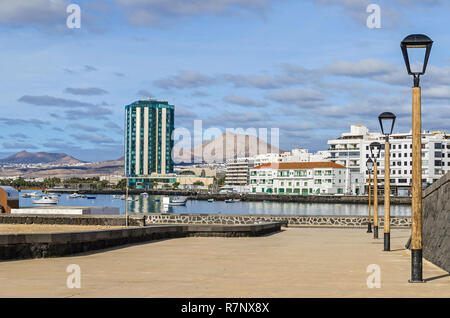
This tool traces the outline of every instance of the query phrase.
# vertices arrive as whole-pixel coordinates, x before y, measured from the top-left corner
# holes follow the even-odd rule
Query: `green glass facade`
[[[172,155],[173,141],[171,137],[174,129],[174,106],[165,101],[147,100],[141,100],[125,106],[125,173],[129,180],[131,186],[136,183],[136,178],[148,180],[150,175],[158,174],[161,175],[173,173],[173,164]],[[146,181],[144,187],[149,184]]]

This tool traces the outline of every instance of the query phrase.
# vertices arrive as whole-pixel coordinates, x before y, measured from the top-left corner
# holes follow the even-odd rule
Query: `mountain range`
[[[0,159],[0,164],[38,164],[38,163],[59,165],[70,164],[82,163],[84,162],[64,153],[53,153],[41,152],[33,153],[25,151],[22,151],[2,159]]]

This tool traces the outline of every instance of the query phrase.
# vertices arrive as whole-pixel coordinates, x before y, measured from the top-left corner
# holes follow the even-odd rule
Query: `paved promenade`
[[[280,233],[263,237],[245,238],[181,238],[142,244],[71,257],[0,262],[0,297],[450,297],[450,276],[444,271],[424,260],[424,278],[429,281],[424,284],[409,284],[410,270],[410,255],[404,246],[409,236],[410,230],[394,230],[391,235],[392,252],[383,252],[383,239],[375,240],[364,229],[290,228]],[[81,289],[70,289],[65,285],[68,274],[65,270],[69,264],[78,264],[81,269]],[[366,282],[369,275],[366,271],[368,264],[378,264],[381,269],[381,288],[368,288]]]

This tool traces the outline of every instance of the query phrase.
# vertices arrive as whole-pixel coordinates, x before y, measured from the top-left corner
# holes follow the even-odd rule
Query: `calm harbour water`
[[[188,200],[185,206],[170,206],[168,213],[175,213],[230,214],[269,214],[292,215],[367,215],[368,211],[367,205],[355,204],[304,203],[282,202],[242,202],[226,203],[223,201],[210,202],[206,201]],[[162,196],[154,196],[142,197],[138,195],[131,196],[134,201],[128,201],[117,199],[113,199],[113,195],[95,195],[96,199],[77,198],[73,199],[67,198],[68,194],[60,194],[58,206],[99,206],[118,207],[122,215],[125,211],[125,203],[129,212],[142,213],[162,213]],[[410,205],[391,205],[391,216],[411,216],[411,209]],[[36,206],[33,202],[33,198],[24,198],[20,196],[20,207],[31,206]],[[379,204],[379,215],[384,215],[384,206]],[[160,199],[160,202],[155,202],[154,199]],[[32,191],[22,191],[20,195],[26,192]]]

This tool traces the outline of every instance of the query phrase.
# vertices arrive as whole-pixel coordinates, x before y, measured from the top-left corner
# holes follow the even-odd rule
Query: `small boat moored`
[[[186,205],[187,199],[188,201],[187,197],[175,197],[170,200],[169,205],[176,206],[182,206]]]
[[[34,204],[56,204],[58,203],[58,199],[56,196],[56,198],[52,196],[45,196],[40,199],[34,200],[33,201]]]

